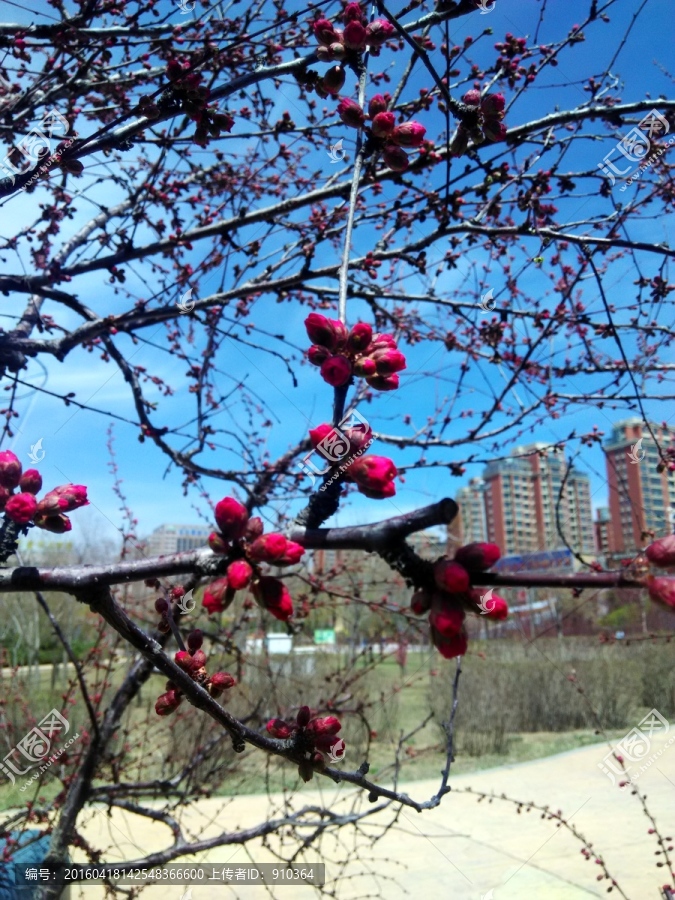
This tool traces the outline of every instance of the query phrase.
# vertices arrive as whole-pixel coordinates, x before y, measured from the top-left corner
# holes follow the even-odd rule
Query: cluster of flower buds
[[[313,343],[308,352],[309,362],[320,368],[322,378],[330,385],[336,387],[346,385],[354,375],[364,377],[369,386],[380,391],[394,390],[400,386],[398,372],[406,368],[406,358],[398,349],[394,335],[373,333],[371,326],[365,323],[358,323],[349,330],[341,321],[329,319],[320,314],[312,313],[304,321],[309,338]]]
[[[309,707],[304,706],[299,709],[295,722],[290,722],[277,718],[271,719],[267,724],[267,730],[273,737],[284,740],[293,738],[295,747],[304,757],[297,770],[305,783],[312,779],[314,768],[323,768],[325,764],[324,754],[334,761],[340,760],[344,755],[345,741],[337,736],[341,728],[341,722],[334,716],[312,718]]]
[[[477,119],[476,126],[469,128],[461,123],[450,145],[450,153],[457,158],[466,152],[470,138],[474,145],[482,144],[486,139],[493,142],[505,140],[507,129],[503,122],[505,105],[505,97],[500,93],[488,94],[481,98],[480,90],[472,89],[465,94],[462,99],[467,106],[475,108]]]
[[[190,677],[208,690],[212,697],[216,698],[235,685],[236,681],[233,676],[225,672],[217,672],[210,676],[206,670],[207,657],[201,648],[203,643],[203,636],[201,631],[197,629],[191,632],[187,638],[187,650],[178,651],[174,658],[177,666],[187,673]],[[159,696],[155,705],[155,710],[158,715],[163,716],[169,715],[175,711],[181,703],[184,695],[173,681],[167,681],[166,686],[166,692]]]
[[[171,84],[171,99],[180,101],[181,108],[197,125],[194,137],[196,143],[204,146],[208,143],[209,135],[217,137],[224,131],[229,133],[234,123],[231,115],[219,113],[215,108],[207,106],[210,90],[202,84],[203,74],[193,70],[189,60],[171,59],[167,65],[167,75]],[[150,97],[144,96],[139,99],[138,112],[148,119],[157,119],[161,114],[161,110]]]
[[[671,534],[655,541],[646,548],[645,554],[650,563],[660,568],[668,568],[675,567],[675,535]],[[651,599],[659,604],[675,610],[675,577],[658,577],[649,575],[647,579],[648,592]]]
[[[324,18],[316,19],[311,27],[319,43],[316,53],[319,60],[324,62],[333,61],[345,61],[353,63],[368,47],[372,56],[378,55],[381,47],[397,33],[394,27],[388,20],[376,19],[369,23],[366,15],[360,3],[350,1],[342,12],[343,29],[334,26],[332,22]]]
[[[286,566],[298,563],[305,551],[303,547],[278,533],[265,534],[262,520],[258,517],[249,518],[247,509],[233,497],[226,497],[216,505],[215,516],[219,531],[211,533],[207,542],[215,554],[233,556],[224,577],[217,579],[208,586],[204,594],[203,603],[209,614],[226,610],[233,601],[236,591],[250,588],[256,602],[278,619],[286,622],[293,614],[292,600],[284,583],[277,578],[261,575],[260,563],[266,563],[277,566]]]
[[[345,480],[355,483],[361,493],[372,499],[384,499],[395,495],[394,480],[398,473],[393,461],[389,458],[372,455],[362,456],[363,451],[373,442],[373,434],[369,426],[365,429],[361,426],[337,430],[329,423],[323,423],[308,432],[312,445],[327,461],[335,463]]]
[[[54,488],[38,501],[36,496],[42,487],[42,477],[36,469],[30,469],[23,472],[20,461],[12,451],[1,451],[0,456],[0,511],[4,511],[6,516],[21,526],[25,526],[31,523],[49,532],[60,534],[70,531],[72,527],[70,520],[65,514],[88,504],[86,487],[82,485],[66,484]]]
[[[429,614],[430,631],[433,644],[446,659],[466,654],[468,640],[464,623],[466,611],[478,613],[495,620],[502,620],[509,614],[506,602],[490,590],[482,594],[477,590],[471,588],[471,572],[485,572],[496,563],[501,554],[497,545],[488,543],[472,543],[459,548],[453,561],[443,557],[434,564],[435,590],[422,589],[415,592],[411,601],[411,610],[417,615]]]
[[[388,111],[388,96],[377,94],[369,102],[367,115],[359,103],[347,98],[342,98],[337,108],[338,114],[345,124],[358,129],[365,128],[367,119],[371,122],[369,133],[375,145],[381,149],[384,161],[389,168],[397,172],[405,171],[409,163],[409,158],[404,148],[416,148],[421,146],[427,129],[420,123],[413,121],[396,124],[394,112]]]

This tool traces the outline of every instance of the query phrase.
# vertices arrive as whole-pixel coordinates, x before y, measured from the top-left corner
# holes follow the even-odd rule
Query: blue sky
[[[16,437],[2,448],[12,448],[28,468],[30,448],[41,438],[45,457],[39,465],[47,488],[67,481],[88,484],[92,507],[73,514],[74,538],[79,528],[110,539],[122,521],[107,465],[106,430],[110,420],[94,412],[80,411],[23,387]],[[229,338],[221,365],[264,399],[275,422],[267,440],[272,459],[299,440],[309,427],[329,418],[332,392],[311,366],[294,364],[299,383],[295,388],[285,366],[273,357],[256,354]],[[144,535],[163,522],[193,522],[208,511],[196,488],[183,497],[181,474],[167,467],[167,458],[149,441],[138,443],[138,427],[119,420],[114,426],[115,448],[124,488]],[[536,88],[519,100],[506,120],[511,127],[554,109],[578,105],[588,97],[574,81],[604,70],[636,8],[624,3],[612,8],[610,24],[594,26],[604,37],[589,33],[589,42],[576,45]],[[409,434],[403,416],[410,414],[413,426],[422,427],[436,405],[451,393],[453,373],[445,370],[458,359],[444,356],[442,345],[425,343],[405,350],[409,362],[399,391],[379,396],[359,409],[378,433]],[[652,61],[671,69],[672,35],[664,25],[673,18],[668,0],[650,0],[611,68],[625,86],[617,91],[625,101],[642,99],[646,94],[672,96],[673,83]],[[20,376],[57,394],[74,390],[77,401],[134,421],[135,414],[121,373],[100,359],[100,352],[77,349],[62,363],[44,357]],[[330,524],[376,521],[449,496],[484,467],[476,463],[458,480],[441,468],[409,473],[392,500],[376,502],[355,494]],[[135,346],[122,334],[116,343],[127,359],[169,382],[177,393],[162,403],[159,390],[148,385],[147,398],[160,401],[156,424],[174,426],[192,418],[185,363],[165,353],[165,329],[143,331],[144,342]],[[533,37],[540,4],[529,0],[498,0],[495,11],[454,24],[451,39],[455,44],[489,26],[494,32],[488,46],[508,32]],[[577,407],[571,416],[542,425],[518,442],[555,441],[572,431],[589,432],[595,424],[608,434],[612,424],[630,413]],[[282,329],[299,348],[307,345],[302,322],[309,309],[278,305],[273,298],[262,297],[251,319],[271,333]],[[117,313],[130,305],[126,297],[116,295],[104,272],[77,278],[74,290],[96,310]],[[34,220],[45,193],[41,188],[29,196],[19,192],[3,203],[1,237]],[[586,4],[549,4],[539,44],[561,37],[579,18]],[[477,246],[455,272],[442,275],[439,288],[467,291],[490,258]],[[606,504],[605,464],[600,447],[585,448],[578,465],[590,474],[594,507]],[[604,284],[612,301],[634,296],[635,270],[629,259],[616,263]],[[469,391],[458,412],[480,405],[499,376],[494,366],[487,377],[476,370],[467,381]],[[558,218],[571,223],[596,211],[597,197],[575,194],[560,203]],[[672,240],[669,222],[651,219],[634,228],[631,235],[655,241]],[[13,22],[51,21],[55,11],[44,2],[30,11],[8,4]],[[609,134],[605,141],[581,143],[578,152],[588,166],[600,161],[614,144]],[[551,288],[544,271],[528,271],[521,285],[532,294]],[[379,444],[372,449],[408,465],[420,454]],[[0,306],[0,325],[7,329],[20,306],[16,297]],[[147,296],[147,286],[130,266],[125,287],[140,296]],[[202,483],[214,502],[232,490],[225,483],[206,480]],[[103,175],[110,165],[103,158],[87,161],[86,179]],[[80,228],[96,208],[83,201],[70,230]],[[360,255],[372,246],[367,230],[357,232],[353,252]],[[280,90],[276,111],[294,107],[291,87]],[[364,304],[350,301],[349,321],[370,317]],[[77,317],[60,309],[55,313],[62,324],[77,325]],[[654,405],[648,410],[659,421],[671,416],[667,409]],[[204,279],[197,296],[205,296],[220,283]],[[447,435],[455,436],[468,420],[454,418]],[[105,187],[106,204],[121,196],[110,182]],[[218,451],[203,458],[206,465],[223,465]],[[296,512],[299,503],[291,499],[286,506],[275,505],[276,511]],[[499,300],[502,283],[483,276]],[[16,256],[2,263],[3,271],[17,272]],[[334,138],[343,137],[349,154],[353,133],[342,135],[337,124]],[[585,283],[589,304],[596,309],[592,282]],[[446,248],[429,252],[431,270]],[[326,160],[317,159],[329,178],[336,173]],[[175,302],[186,289],[176,286],[175,297],[163,297],[163,302]],[[445,462],[464,456],[461,451],[442,454]],[[420,306],[421,315],[437,317],[431,306]],[[249,229],[248,240],[264,233],[261,226]],[[245,433],[245,420],[240,416],[236,425]],[[431,136],[443,126],[429,124]],[[185,20],[176,9],[175,22]],[[228,427],[225,413],[219,426]],[[420,288],[409,279],[409,290]],[[272,338],[267,345],[280,348]]]

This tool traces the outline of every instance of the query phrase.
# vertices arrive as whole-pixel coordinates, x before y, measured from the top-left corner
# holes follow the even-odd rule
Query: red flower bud
[[[208,544],[211,550],[216,554],[223,555],[227,553],[230,547],[229,542],[226,542],[221,535],[216,532],[212,532],[209,536],[208,540]]]
[[[325,73],[323,77],[323,88],[330,94],[339,94],[345,82],[345,70],[340,66],[334,66]]]
[[[307,730],[317,736],[322,735],[332,736],[338,733],[341,728],[341,723],[334,715],[322,718],[315,718],[310,721],[307,726]]]
[[[363,110],[359,104],[352,100],[347,98],[343,98],[338,105],[337,110],[338,114],[343,122],[350,127],[361,128],[365,121],[365,115]]]
[[[271,563],[280,558],[284,555],[288,541],[283,535],[276,533],[269,533],[261,536],[251,543],[249,547],[249,557],[254,560]]]
[[[24,525],[32,520],[38,508],[38,504],[33,494],[25,492],[13,495],[7,500],[4,511],[6,515],[15,522],[19,524]]]
[[[10,496],[10,491],[6,488],[0,485],[0,511],[4,510],[6,503]]]
[[[652,600],[662,605],[675,609],[675,578],[649,576],[647,580],[648,593]]]
[[[206,666],[207,659],[206,655],[201,649],[197,649],[192,655],[193,660],[192,669],[193,674]]]
[[[335,41],[337,37],[335,30],[331,22],[324,18],[320,18],[313,23],[312,28],[317,39],[324,45],[329,45]]]
[[[328,358],[321,366],[321,376],[327,383],[334,387],[342,386],[348,383],[352,374],[352,367],[351,362],[345,357],[340,355]]]
[[[374,359],[378,375],[391,375],[406,368],[406,358],[400,351],[392,349],[383,351],[379,351],[375,354]]]
[[[311,364],[317,366],[321,366],[324,361],[331,356],[331,351],[326,347],[316,345],[312,345],[307,352],[308,359]]]
[[[227,578],[220,578],[209,584],[206,589],[203,597],[202,604],[210,615],[215,612],[222,612],[228,608],[234,598],[234,591],[229,588]]]
[[[215,506],[215,518],[219,528],[223,536],[226,540],[238,540],[242,538],[245,532],[249,516],[248,512],[244,506],[235,499],[231,497],[225,497]]]
[[[384,147],[383,154],[383,159],[386,165],[393,171],[398,172],[402,172],[406,170],[409,164],[409,160],[408,156],[402,148],[394,144],[389,144]]]
[[[657,540],[647,547],[645,553],[649,561],[655,565],[661,567],[668,567],[675,566],[675,535],[671,534],[663,538]]]
[[[396,390],[399,386],[399,376],[396,374],[391,374],[386,376],[376,375],[366,378],[366,382],[373,388],[380,391]]]
[[[87,489],[84,485],[65,484],[57,487],[47,493],[38,505],[39,512],[49,515],[56,513],[67,513],[83,506],[88,505],[87,494]]]
[[[165,598],[160,597],[155,600],[154,607],[158,613],[163,614],[167,612],[169,605]]]
[[[192,654],[184,650],[176,652],[174,659],[176,665],[184,671],[188,673],[192,671],[194,663]]]
[[[352,21],[356,21],[361,22],[365,20],[364,12],[359,2],[349,2],[342,13],[344,23],[348,23]]]
[[[42,489],[42,478],[38,470],[34,469],[29,469],[23,473],[20,479],[19,487],[22,492],[27,492],[36,495]]]
[[[171,714],[176,710],[182,701],[182,696],[175,690],[169,690],[158,698],[155,705],[155,710],[157,715],[164,716]]]
[[[485,571],[491,568],[499,559],[501,555],[500,549],[496,544],[490,543],[475,542],[461,547],[455,552],[455,561],[470,571]]]
[[[506,126],[501,122],[495,119],[486,119],[483,128],[483,133],[488,140],[495,142],[501,141],[505,139],[507,132]]]
[[[201,648],[203,644],[203,632],[199,629],[195,629],[187,635],[187,646],[189,651],[193,653]]]
[[[37,512],[33,520],[35,525],[51,533],[61,534],[66,533],[72,530],[72,525],[69,518],[63,514],[50,515],[48,516]]]
[[[258,581],[253,583],[252,590],[257,602],[274,616],[282,621],[287,621],[293,615],[293,607],[290,595],[284,583],[273,577],[263,576]]]
[[[464,610],[458,607],[450,605],[441,601],[435,600],[434,605],[429,616],[429,621],[432,627],[442,636],[446,638],[452,637],[460,633],[462,629],[465,616]]]
[[[310,441],[314,449],[330,434],[334,431],[334,427],[327,423],[322,423],[322,424],[313,429],[309,430]]]
[[[247,587],[249,584],[253,575],[253,570],[250,564],[244,560],[236,560],[229,565],[227,571],[227,579],[230,586],[233,590],[239,590]]]
[[[470,581],[469,574],[465,568],[457,563],[443,558],[437,561],[434,566],[434,576],[437,586],[442,590],[452,593],[461,593],[467,591],[470,586]]]
[[[304,728],[308,725],[311,717],[311,712],[309,706],[303,706],[299,708],[296,718],[297,723],[299,727]]]
[[[344,45],[350,49],[357,50],[361,50],[365,48],[367,34],[366,29],[360,21],[352,20],[346,24],[344,31],[343,38]]]
[[[17,456],[11,451],[0,451],[0,485],[11,490],[18,486],[21,478],[22,466]]]
[[[500,93],[495,94],[487,94],[480,103],[482,111],[486,117],[501,118],[503,115],[505,107],[505,97]]]
[[[369,345],[372,339],[372,328],[368,323],[359,322],[354,325],[349,333],[347,344],[348,349],[354,352],[361,352]]]
[[[368,357],[362,357],[355,362],[354,367],[354,373],[360,377],[368,377],[376,374],[376,365],[374,360]]]
[[[463,95],[462,100],[466,105],[473,106],[478,106],[481,100],[481,95],[479,90],[475,89],[471,89]]]
[[[289,738],[295,730],[295,726],[291,725],[279,718],[269,719],[266,726],[267,730],[273,737],[284,740]]]
[[[395,28],[389,21],[382,19],[375,19],[366,26],[366,38],[367,42],[371,47],[378,48],[382,46],[385,42],[393,37],[396,32]]]
[[[369,102],[368,110],[368,114],[371,119],[374,119],[377,114],[382,112],[386,112],[388,104],[384,96],[380,94],[375,94]]]
[[[435,628],[431,627],[430,631],[433,644],[439,651],[444,658],[450,659],[459,656],[465,655],[468,647],[468,640],[466,632],[462,631],[458,634],[448,638],[441,635]]]
[[[355,460],[348,469],[349,479],[354,481],[361,487],[373,492],[388,491],[388,485],[393,485],[393,480],[397,474],[396,467],[391,459],[384,457],[372,455],[367,455]],[[386,496],[392,496],[388,492]]]
[[[315,747],[322,752],[340,759],[344,756],[345,743],[343,739],[336,735],[318,735],[315,740]]]
[[[209,693],[214,697],[218,697],[226,690],[231,688],[236,685],[236,681],[234,677],[228,673],[222,672],[216,672],[211,677],[208,686]]]
[[[308,336],[313,343],[322,347],[326,347],[329,351],[334,351],[343,346],[347,339],[348,333],[346,326],[338,320],[332,320],[320,314],[312,313],[305,320],[305,325]]]
[[[374,117],[372,123],[372,132],[375,137],[382,138],[387,137],[393,131],[395,124],[395,117],[393,112],[381,112]]]
[[[305,552],[305,548],[301,545],[295,542],[287,541],[285,552],[281,558],[276,560],[275,565],[282,566],[297,564]]]
[[[390,139],[399,146],[406,147],[419,147],[422,143],[426,132],[426,128],[418,122],[411,121],[395,127],[390,136]]]
[[[432,601],[432,596],[430,592],[425,589],[420,589],[414,593],[411,602],[411,609],[414,614],[419,616],[425,614],[431,609]]]
[[[245,535],[246,540],[253,541],[263,533],[264,529],[263,523],[260,517],[257,516],[250,519],[247,525]]]

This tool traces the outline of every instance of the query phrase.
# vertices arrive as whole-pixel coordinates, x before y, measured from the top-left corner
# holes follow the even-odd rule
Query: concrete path
[[[327,863],[327,877],[339,874],[333,860],[350,859],[336,892],[338,898],[374,897],[467,900],[577,900],[605,896],[609,882],[596,880],[602,868],[582,855],[580,841],[536,811],[518,813],[515,805],[499,800],[480,802],[462,790],[468,787],[560,809],[571,823],[592,842],[625,894],[616,889],[608,896],[644,900],[658,900],[667,869],[656,868],[659,848],[637,798],[611,782],[599,766],[608,751],[606,745],[596,745],[545,759],[451,778],[452,792],[445,797],[440,808],[420,814],[405,808],[395,826],[371,848],[366,838],[374,831],[372,824],[364,824],[360,837],[347,827],[342,834],[342,849],[328,839],[325,859],[309,854],[311,860]],[[89,812],[80,818],[80,830],[95,846],[106,847],[105,862],[136,858],[171,843],[167,828],[118,810],[110,816],[102,810]],[[675,724],[666,735],[654,736],[641,764],[633,764],[641,792],[647,793],[649,806],[664,837],[675,835]],[[239,827],[252,826],[283,811],[281,796],[204,800],[192,806],[181,819],[190,831],[210,836]],[[239,897],[250,900],[315,896],[309,887],[279,888],[270,893],[258,886],[219,887],[194,885],[184,900]],[[292,797],[293,808],[323,802],[336,812],[350,809],[356,793],[350,786],[334,786],[316,777],[311,786],[321,783],[322,791],[303,790]],[[202,860],[231,866],[276,861],[259,843],[221,849],[204,855]],[[148,900],[182,900],[186,886],[151,887],[141,895]],[[438,789],[435,780],[407,784],[409,796],[425,801]],[[90,888],[78,895],[93,900],[103,896],[101,888]],[[361,875],[366,864],[377,873],[375,877]],[[392,815],[379,813],[376,820],[384,825]]]

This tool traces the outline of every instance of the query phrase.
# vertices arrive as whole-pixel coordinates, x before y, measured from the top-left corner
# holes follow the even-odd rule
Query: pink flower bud
[[[257,516],[250,518],[245,531],[245,539],[248,541],[253,541],[263,533],[264,529],[263,523],[261,518]]]
[[[647,580],[648,594],[653,601],[665,606],[675,609],[675,578],[649,576]]]
[[[227,570],[227,577],[228,583],[233,590],[240,590],[248,586],[253,575],[253,570],[250,564],[244,560],[236,560],[230,564]]]
[[[211,677],[208,686],[209,693],[214,697],[220,696],[224,691],[229,689],[236,685],[236,680],[231,674],[224,672],[216,672]]]
[[[354,373],[360,377],[368,377],[376,374],[376,365],[374,360],[368,357],[363,357],[354,362]]]
[[[192,666],[192,673],[195,673],[206,666],[207,660],[206,654],[200,649],[197,650],[192,653],[192,657],[193,661]]]
[[[254,560],[271,563],[280,558],[284,555],[288,542],[284,535],[277,533],[269,533],[256,538],[250,545],[248,550],[250,558]]]
[[[69,518],[63,514],[53,514],[48,516],[41,513],[37,513],[34,518],[34,524],[38,527],[51,533],[61,534],[66,533],[72,530],[72,525]]]
[[[390,349],[385,351],[378,351],[374,358],[378,375],[391,375],[406,368],[406,358],[401,352],[397,350]]]
[[[380,94],[375,94],[369,102],[368,110],[368,114],[371,119],[374,119],[377,114],[382,112],[386,112],[388,104],[384,96]]]
[[[252,590],[256,601],[274,616],[282,621],[287,621],[293,614],[293,607],[291,597],[284,583],[270,576],[263,576],[258,581],[253,583]]]
[[[42,489],[42,478],[38,470],[34,469],[29,469],[22,474],[19,484],[20,490],[23,492],[27,492],[36,495]]]
[[[342,15],[345,23],[353,21],[361,22],[365,20],[365,15],[359,2],[349,2],[345,8]]]
[[[88,505],[87,494],[87,489],[84,485],[65,484],[57,487],[47,493],[38,505],[39,512],[49,515],[53,513],[67,513],[83,506]]]
[[[324,734],[326,735],[318,735],[315,739],[315,745],[318,750],[324,753],[329,754],[336,745],[340,744],[342,749],[342,754],[335,754],[340,758],[344,753],[344,740],[336,735]]]
[[[470,579],[469,574],[465,568],[457,563],[443,558],[437,561],[434,566],[434,576],[436,584],[440,589],[449,593],[461,593],[467,591],[470,586]]]
[[[472,89],[466,92],[462,98],[463,103],[470,106],[478,106],[481,100],[481,95],[479,90],[475,89]]]
[[[505,108],[505,97],[500,93],[495,94],[487,94],[480,103],[482,111],[486,117],[502,118]]]
[[[372,132],[375,137],[382,138],[387,137],[393,131],[395,124],[395,117],[393,112],[381,112],[374,117],[372,123]]]
[[[334,66],[325,73],[323,77],[323,86],[326,91],[331,94],[339,94],[345,82],[345,70],[340,66]]]
[[[331,22],[324,18],[320,18],[313,23],[312,28],[315,36],[323,45],[329,45],[336,40],[336,35],[335,30]]]
[[[328,423],[322,423],[322,424],[313,429],[309,430],[310,441],[314,449],[330,434],[334,431],[334,427]]]
[[[300,728],[305,728],[308,724],[310,720],[311,716],[311,712],[309,706],[303,706],[299,708],[296,718],[297,724]]]
[[[176,665],[184,671],[189,673],[193,670],[194,662],[192,654],[184,650],[176,652],[174,659]]]
[[[378,499],[384,497],[393,496],[395,489],[393,481],[397,474],[396,467],[391,459],[384,457],[372,455],[367,455],[355,460],[348,470],[349,479],[355,481],[367,496],[378,495],[372,498]]]
[[[389,144],[384,147],[383,154],[383,159],[386,165],[393,171],[398,172],[402,172],[406,170],[409,164],[409,158],[405,151],[400,147],[395,144]]]
[[[501,597],[493,593],[489,600],[484,600],[484,613],[487,618],[495,620],[503,620],[507,618],[508,614],[508,603]]]
[[[215,518],[218,526],[223,536],[227,540],[238,540],[242,538],[245,532],[249,516],[248,512],[244,506],[232,497],[225,497],[215,506]]]
[[[331,736],[337,734],[341,728],[341,723],[334,715],[322,718],[315,718],[310,721],[307,726],[307,731],[317,736],[324,735]]]
[[[366,378],[366,382],[373,388],[376,390],[383,391],[396,390],[399,386],[399,376],[396,374],[392,374],[387,376],[376,375]]]
[[[213,612],[222,612],[228,608],[234,598],[234,591],[229,588],[227,578],[222,577],[216,580],[207,586],[203,597],[202,604],[210,616]]]
[[[663,538],[657,540],[647,547],[645,553],[649,561],[653,564],[660,567],[668,567],[675,566],[675,535],[671,534]]]
[[[462,631],[458,634],[448,638],[440,634],[435,628],[431,627],[430,631],[432,642],[444,658],[451,659],[456,657],[465,655],[468,647],[468,640],[466,632]]]
[[[328,348],[328,350],[332,351],[336,350],[346,342],[348,334],[346,326],[338,320],[332,320],[320,314],[312,313],[305,320],[305,326],[309,337],[313,344]]]
[[[369,345],[372,339],[372,328],[368,323],[359,322],[353,326],[349,334],[347,344],[348,349],[354,352],[361,352]]]
[[[276,560],[275,564],[279,566],[293,565],[298,563],[305,552],[305,548],[301,545],[295,542],[287,541],[286,549],[282,557]]]
[[[455,561],[471,571],[485,571],[491,568],[499,559],[501,555],[500,549],[496,544],[476,542],[460,547],[455,554]]]
[[[21,478],[22,466],[17,456],[11,451],[0,451],[0,485],[11,490],[18,486]]]
[[[377,48],[381,47],[384,43],[395,35],[396,31],[395,27],[388,21],[383,19],[375,19],[366,26],[366,39],[368,44],[372,47]]]
[[[425,589],[420,589],[413,594],[411,601],[411,609],[414,614],[420,616],[426,614],[431,609],[432,601],[432,596],[430,592]]]
[[[295,726],[291,725],[280,718],[276,718],[268,720],[266,727],[267,731],[275,738],[284,740],[289,738],[296,729]]]
[[[322,365],[320,371],[323,379],[329,384],[334,387],[342,386],[348,383],[352,374],[352,366],[350,361],[345,357],[341,355],[329,357]]]
[[[486,119],[483,126],[483,133],[488,140],[495,142],[501,141],[505,139],[507,132],[506,126],[501,122],[495,119]]]
[[[426,132],[426,128],[418,122],[411,121],[395,127],[390,136],[391,140],[399,146],[406,147],[419,147],[422,143]]]
[[[361,128],[365,121],[365,115],[363,110],[359,104],[348,98],[343,98],[338,105],[337,112],[344,124],[356,128]]]
[[[346,24],[344,31],[343,38],[344,45],[349,49],[358,50],[364,49],[366,45],[366,29],[360,21],[352,20]]]
[[[229,542],[226,542],[221,535],[216,532],[212,532],[209,536],[208,540],[208,544],[211,550],[216,554],[223,555],[227,553],[230,548]]]
[[[156,714],[160,716],[165,716],[174,712],[178,707],[182,701],[182,696],[175,690],[169,690],[158,698],[155,705]]]
[[[432,627],[442,636],[446,638],[452,637],[460,633],[462,629],[465,617],[465,613],[463,609],[443,603],[436,602],[429,615],[429,621]]]
[[[32,493],[18,493],[10,497],[5,506],[4,514],[18,524],[24,525],[32,520],[38,508],[38,504]]]
[[[321,366],[324,361],[331,355],[331,351],[326,347],[316,345],[312,345],[307,352],[308,359],[311,364],[317,366]]]
[[[386,349],[390,347],[397,350],[397,343],[396,339],[393,335],[386,333],[377,333],[373,335],[373,339],[371,345],[367,348],[369,355],[381,349]]]

